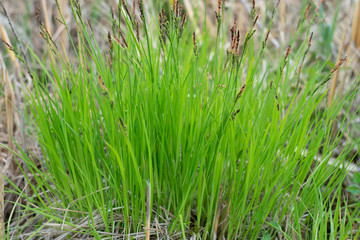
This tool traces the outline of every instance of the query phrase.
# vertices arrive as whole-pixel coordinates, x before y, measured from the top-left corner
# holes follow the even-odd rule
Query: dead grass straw
[[[15,69],[16,74],[19,79],[21,78],[21,71],[19,63],[17,58],[15,54],[10,48],[10,46],[12,46],[6,30],[2,24],[0,24],[0,32],[1,38],[4,42],[6,46],[7,51],[11,61]]]
[[[356,5],[354,11],[352,27],[351,41],[354,42],[354,43],[356,47],[360,47],[360,0],[358,0],[356,3]]]
[[[44,18],[45,26],[50,35],[52,35],[53,31],[52,33],[52,28],[51,24],[50,17],[48,10],[49,9],[46,3],[46,0],[41,0],[41,5],[43,13]]]
[[[13,87],[10,80],[10,77],[6,69],[5,64],[1,55],[0,53],[0,70],[1,74],[2,84],[4,87],[5,102],[6,116],[6,126],[8,137],[8,141],[10,149],[14,149],[13,140],[12,141],[14,134],[14,115],[15,115],[13,106],[15,103],[15,95]]]
[[[332,104],[335,93],[336,88],[338,80],[338,77],[339,71],[335,71],[333,76],[332,78],[331,85],[328,97],[328,109]],[[336,62],[339,63],[342,57],[342,54],[344,46],[345,39],[347,27],[347,24],[345,24],[343,30],[343,32],[341,40],[338,51],[337,59]]]
[[[5,239],[4,232],[4,185],[3,170],[1,166],[0,168],[0,237],[1,239]]]

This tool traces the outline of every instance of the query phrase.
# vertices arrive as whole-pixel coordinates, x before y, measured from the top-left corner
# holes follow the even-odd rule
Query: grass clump
[[[41,235],[44,228],[52,227],[59,229],[52,234],[65,237],[124,238],[130,237],[161,238],[168,236],[180,238],[241,238],[256,239],[269,237],[319,239],[342,237],[356,238],[351,226],[359,215],[358,206],[350,213],[340,205],[341,184],[346,175],[345,161],[348,150],[344,149],[330,165],[332,154],[342,135],[333,133],[331,127],[344,103],[355,97],[351,95],[323,112],[319,111],[326,98],[326,84],[334,70],[327,70],[325,64],[317,63],[309,67],[303,66],[304,56],[308,52],[309,41],[300,42],[293,39],[279,63],[266,64],[266,47],[269,31],[259,40],[254,28],[259,16],[253,13],[253,23],[242,43],[235,23],[231,31],[231,47],[225,47],[227,27],[224,23],[222,0],[217,11],[218,33],[215,41],[205,41],[209,36],[207,32],[196,35],[186,24],[186,16],[177,1],[173,1],[173,9],[169,12],[161,11],[158,24],[146,22],[142,0],[138,2],[139,19],[128,10],[125,2],[119,4],[119,15],[125,23],[112,19],[113,28],[106,36],[108,47],[105,53],[94,36],[91,26],[81,17],[81,7],[77,1],[71,1],[73,15],[78,27],[77,40],[70,38],[77,57],[75,61],[65,60],[43,24],[42,35],[47,42],[50,50],[51,69],[47,69],[42,61],[33,53],[41,67],[40,75],[33,70],[34,91],[30,92],[29,101],[38,132],[38,140],[43,150],[44,160],[33,160],[24,151],[18,156],[26,161],[31,177],[27,178],[32,195],[23,195],[28,203],[21,205],[25,214],[34,214],[26,224],[35,224],[33,236]],[[307,83],[302,89],[296,88],[300,65],[307,74]],[[18,228],[17,235],[25,234],[25,228]],[[307,22],[303,20],[301,29],[306,29]],[[270,29],[274,14],[267,25]],[[309,39],[313,35],[305,31]]]

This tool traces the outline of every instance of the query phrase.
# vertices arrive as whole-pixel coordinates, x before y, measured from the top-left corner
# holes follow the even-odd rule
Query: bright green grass
[[[308,39],[307,21],[303,22],[292,41],[291,55],[286,59],[285,55],[277,62],[266,63],[271,51],[262,48],[263,38],[257,32],[251,37],[242,37],[246,42],[240,52],[239,64],[233,64],[227,57],[224,45],[229,26],[220,25],[217,41],[210,41],[207,32],[197,36],[198,57],[194,55],[191,28],[186,24],[182,38],[178,42],[176,24],[172,20],[169,26],[169,36],[164,45],[159,41],[159,26],[153,18],[144,26],[140,20],[141,40],[136,41],[136,33],[129,18],[122,8],[127,28],[122,27],[128,47],[122,47],[114,38],[119,32],[112,33],[113,50],[103,53],[104,46],[99,46],[87,24],[81,18],[80,9],[71,1],[80,34],[80,47],[75,39],[73,44],[78,60],[69,62],[63,59],[52,43],[48,44],[55,57],[50,69],[34,54],[42,68],[42,81],[34,71],[34,91],[30,93],[29,101],[38,131],[38,137],[45,159],[39,168],[23,151],[21,157],[34,177],[30,184],[33,194],[25,197],[28,203],[22,206],[25,214],[34,213],[43,217],[36,229],[40,231],[45,226],[41,223],[56,223],[76,227],[83,218],[89,216],[88,223],[74,230],[99,239],[109,237],[108,233],[119,232],[127,233],[143,232],[147,217],[146,210],[150,208],[152,228],[156,228],[154,222],[167,223],[167,233],[186,238],[194,235],[203,239],[223,236],[229,239],[271,239],[275,237],[316,239],[357,238],[352,231],[352,224],[359,216],[359,206],[350,211],[334,198],[341,197],[341,184],[346,175],[346,169],[340,169],[347,155],[347,149],[343,150],[331,167],[328,162],[341,136],[332,139],[331,125],[346,101],[351,101],[354,96],[349,96],[326,111],[319,111],[326,98],[326,65],[320,62],[303,68],[303,74],[307,76],[303,90],[297,89],[298,70],[308,46],[307,40],[299,44],[298,38],[304,33]],[[100,229],[93,221],[100,214],[103,224]],[[244,83],[247,87],[237,99],[238,94]],[[112,67],[106,58],[111,51]],[[44,82],[45,75],[50,87]],[[150,196],[149,204],[147,190]]]

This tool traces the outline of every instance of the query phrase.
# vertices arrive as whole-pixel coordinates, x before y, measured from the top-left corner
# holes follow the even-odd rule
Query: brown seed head
[[[119,45],[120,45],[124,48],[126,48],[125,44],[124,43],[120,41],[119,37],[116,36],[115,39]]]
[[[222,8],[222,3],[223,5],[222,0],[219,0],[217,1],[218,5],[218,12],[220,15]]]
[[[117,28],[117,29],[119,33],[122,40],[122,43],[118,37],[115,38],[118,43],[123,47],[125,48],[126,47],[127,49],[128,45],[127,42],[120,28],[119,27],[118,25]]]
[[[46,38],[44,34],[42,33],[44,32],[41,32],[39,33],[41,38],[45,40],[46,40]]]
[[[240,109],[237,110],[233,113],[232,118],[234,119],[236,116],[240,111]]]
[[[160,28],[162,25],[162,15],[160,11],[158,15],[159,24]]]
[[[313,35],[313,32],[311,32],[311,34],[308,40],[308,45],[310,48],[312,39]]]
[[[125,130],[126,132],[126,127],[122,119],[123,118],[119,118],[119,122],[121,123],[117,123],[119,127],[121,130],[121,131]]]
[[[187,19],[187,13],[185,12],[183,16],[183,17],[180,27],[183,28],[185,23],[186,23]]]
[[[139,42],[140,37],[139,28],[139,23],[137,19],[136,22],[136,26],[135,24],[136,32],[136,37]]]
[[[113,47],[111,35],[111,33],[112,32],[108,31],[108,40],[110,51],[112,51]]]
[[[168,21],[166,15],[164,8],[163,10],[162,8],[161,13],[163,20],[163,22],[166,23]]]
[[[13,47],[7,42],[3,39],[0,40],[5,44],[3,45],[7,45],[6,46],[9,50],[13,50]],[[40,36],[42,34],[40,31]]]
[[[173,3],[173,12],[176,12],[177,10],[178,4],[178,0],[174,0]]]
[[[305,19],[306,19],[308,15],[311,8],[311,2],[309,1],[308,5],[305,11],[304,18]]]
[[[180,5],[178,5],[177,17],[180,17],[182,12],[183,7]]]
[[[280,111],[280,109],[278,97],[277,93],[275,91],[275,96],[277,104],[277,110]]]
[[[341,59],[340,60],[332,70],[330,73],[331,74],[338,70],[347,60],[347,56]]]
[[[287,59],[291,51],[291,45],[289,45],[286,52],[285,57],[285,61]]]
[[[193,39],[194,50],[194,54],[197,58],[198,54],[198,50],[197,48],[196,37],[195,32],[193,32],[193,36],[192,40]]]
[[[40,15],[40,10],[39,6],[36,6],[35,8],[35,12],[36,18],[39,24],[41,25],[42,23]]]
[[[218,11],[215,11],[215,12],[216,19],[219,25],[221,22],[223,7],[223,2],[222,0],[218,0]]]
[[[255,17],[253,24],[253,28],[254,28],[258,20],[260,15],[258,13]]]
[[[236,37],[235,48],[236,52],[235,52],[237,55],[239,46],[240,38],[240,31],[238,30]]]
[[[125,10],[131,21],[132,21],[132,19],[131,15],[129,11],[126,3],[125,0],[122,0],[122,4]]]
[[[233,39],[234,39],[237,27],[237,19],[235,16],[234,20],[234,24],[232,28],[230,29],[231,35],[231,41],[233,41]]]
[[[138,4],[140,12],[140,16],[141,20],[145,23],[145,18],[144,11],[143,0],[138,0]]]
[[[122,32],[123,31],[120,31],[120,35],[122,39],[122,40],[126,47],[128,47],[128,45],[124,36]]]
[[[235,102],[237,102],[237,101],[241,96],[245,90],[246,88],[246,84],[244,84],[241,88],[239,92],[236,97]]]

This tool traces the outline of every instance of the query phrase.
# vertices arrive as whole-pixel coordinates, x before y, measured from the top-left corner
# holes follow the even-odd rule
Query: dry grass
[[[354,42],[356,47],[360,47],[360,1],[357,1],[354,10],[353,18],[352,31],[351,40]]]
[[[5,218],[4,220],[4,180],[2,167],[0,167],[0,237],[1,239],[5,239],[5,237],[4,232],[5,234],[4,222]]]

